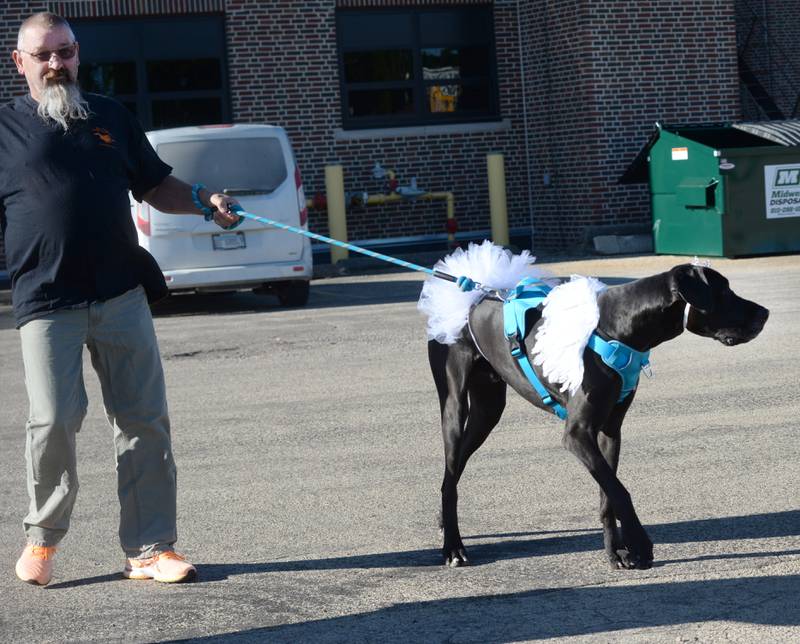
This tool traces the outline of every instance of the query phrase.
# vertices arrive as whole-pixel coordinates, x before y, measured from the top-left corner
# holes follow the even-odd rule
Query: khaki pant
[[[26,443],[27,481],[30,503],[24,525],[29,544],[56,546],[67,532],[78,488],[76,460],[76,436],[86,412],[87,404],[82,365],[83,345],[88,346],[93,367],[99,377],[107,417],[113,429],[120,508],[119,538],[127,557],[146,557],[160,551],[171,550],[176,538],[176,470],[171,450],[170,429],[162,367],[151,316],[143,289],[139,287],[118,297],[83,308],[59,310],[24,324],[20,329],[26,384],[30,405]]]

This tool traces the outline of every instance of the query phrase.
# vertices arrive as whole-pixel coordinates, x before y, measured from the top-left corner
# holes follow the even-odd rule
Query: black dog
[[[443,553],[446,565],[457,566],[468,563],[459,530],[457,512],[457,484],[469,457],[479,448],[501,417],[505,404],[507,384],[533,405],[548,410],[511,355],[503,330],[502,304],[485,298],[470,311],[469,330],[465,328],[455,345],[429,341],[429,359],[440,402],[446,461],[439,521],[443,534]],[[712,269],[685,264],[663,273],[606,289],[597,296],[600,315],[597,333],[606,340],[615,339],[639,351],[646,351],[681,334],[685,328],[698,335],[708,337],[730,346],[753,340],[762,329],[770,313],[764,307],[739,297],[731,290],[727,279]],[[587,349],[583,355],[584,373],[582,384],[575,394],[562,393],[535,368],[540,380],[568,412],[562,442],[586,467],[601,488],[600,518],[603,525],[605,553],[614,568],[649,568],[653,560],[653,544],[638,519],[629,494],[616,475],[620,451],[621,425],[636,391],[620,402],[621,377],[606,365],[594,351]],[[541,308],[533,310],[534,319],[524,341],[529,353],[541,322]]]

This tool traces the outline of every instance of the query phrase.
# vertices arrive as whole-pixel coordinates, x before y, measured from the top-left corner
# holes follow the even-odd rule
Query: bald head
[[[18,34],[17,49],[23,50],[25,35],[30,28],[35,27],[48,31],[58,28],[62,28],[70,32],[71,37],[74,41],[74,34],[67,20],[56,14],[49,12],[41,12],[32,15],[23,21],[19,29]]]

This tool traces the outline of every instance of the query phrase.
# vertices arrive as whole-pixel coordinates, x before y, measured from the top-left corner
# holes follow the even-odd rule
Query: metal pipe
[[[399,202],[403,202],[411,200],[445,200],[449,203],[447,204],[448,212],[448,217],[452,217],[454,198],[453,192],[427,192],[414,197],[404,197],[396,193],[392,193],[388,195],[382,194],[372,194],[368,195],[366,205],[380,205]]]
[[[411,199],[424,201],[439,200],[446,201],[446,215],[448,220],[452,220],[455,216],[454,205],[454,194],[451,192],[427,192]],[[396,193],[392,193],[388,195],[381,194],[369,195],[366,201],[366,205],[382,205],[410,200]],[[452,248],[455,241],[455,233],[449,232],[451,229],[448,225],[448,247]]]
[[[368,195],[363,205],[383,205],[408,201],[419,200],[425,201],[440,200],[446,202],[446,216],[449,221],[455,219],[454,192],[427,192],[414,197],[404,197],[397,193]],[[345,195],[343,189],[343,182],[337,178],[335,168],[341,169],[341,166],[328,166],[325,170],[326,189],[328,193],[328,203],[324,206],[328,211],[329,227],[332,237],[343,241],[347,241],[346,217],[345,213],[331,215],[331,208],[330,195],[335,185],[341,185],[341,204],[345,205]],[[347,259],[347,250],[340,251],[333,247],[331,256],[333,264],[340,259]],[[448,235],[448,245],[452,248],[455,242],[455,234],[451,232],[452,228],[447,225]],[[309,209],[316,208],[317,204],[313,198],[306,199],[306,204]],[[334,260],[334,250],[336,255],[336,260]]]

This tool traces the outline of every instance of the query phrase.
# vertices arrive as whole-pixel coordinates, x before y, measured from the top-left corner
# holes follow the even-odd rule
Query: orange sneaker
[[[151,579],[165,583],[177,583],[195,580],[197,572],[194,566],[186,561],[184,557],[172,551],[166,551],[146,559],[127,559],[123,572],[123,576],[130,579]]]
[[[43,586],[49,583],[51,579],[54,566],[54,558],[56,551],[56,547],[49,547],[33,545],[27,545],[17,562],[15,567],[15,571],[18,577],[24,582]]]

